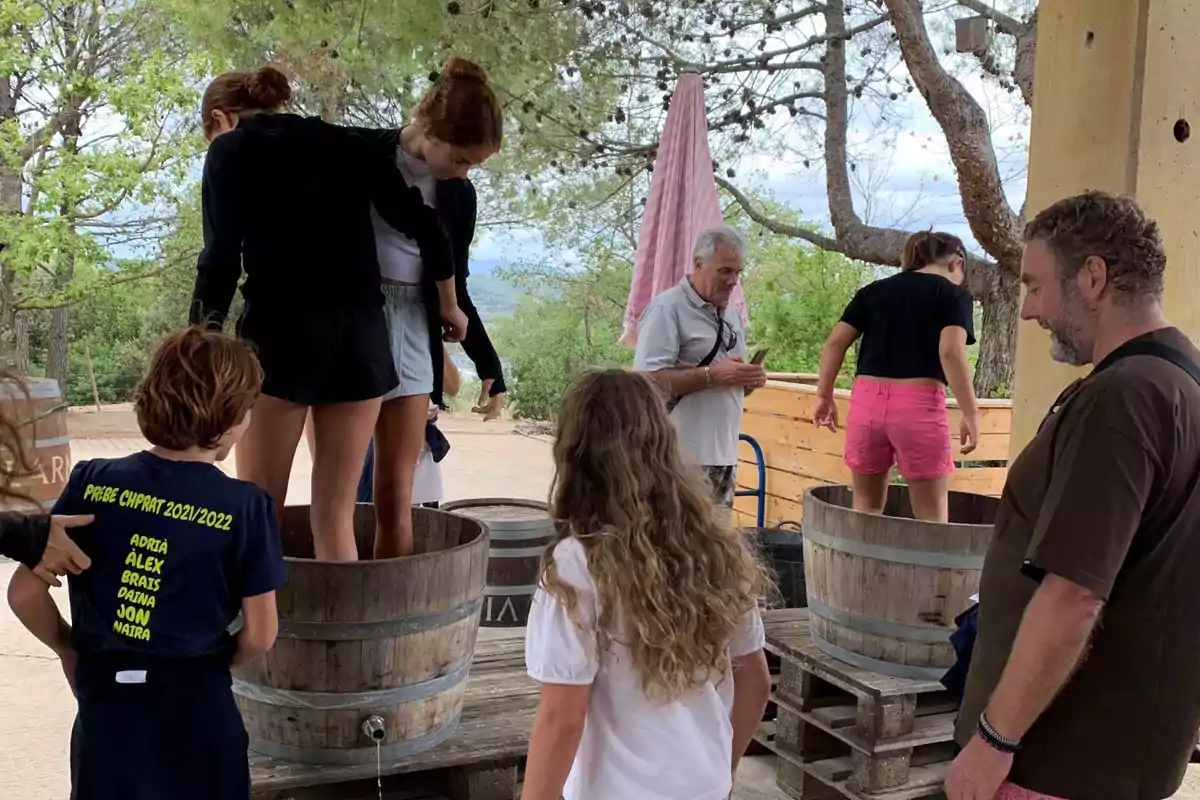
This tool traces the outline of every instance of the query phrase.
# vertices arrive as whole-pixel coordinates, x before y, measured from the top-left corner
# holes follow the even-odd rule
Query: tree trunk
[[[46,373],[48,377],[56,380],[65,396],[69,380],[70,364],[69,359],[70,337],[70,307],[66,303],[52,309]],[[77,241],[76,215],[80,198],[71,193],[67,193],[60,207],[60,214],[66,220],[69,233],[69,245],[61,254],[61,260],[56,269],[54,284],[56,289],[66,288],[75,276],[76,253]],[[82,120],[80,116],[84,98],[78,94],[63,99],[63,144],[61,150],[63,160],[75,159],[79,153],[79,143],[82,132]]]
[[[26,356],[22,361],[20,357],[20,341],[16,334],[16,308],[17,276],[6,251],[8,242],[0,242],[0,368],[21,375],[28,374],[28,335],[24,337]],[[0,158],[0,214],[10,218],[10,223],[15,226],[16,219],[22,214],[23,162],[19,155],[10,153]],[[0,123],[9,123],[16,119],[17,99],[10,76],[0,77]]]
[[[30,368],[29,311],[18,311],[14,316],[14,353],[13,362],[10,367],[11,371],[17,375],[29,375]]]
[[[980,297],[983,314],[979,356],[973,382],[978,398],[1011,397],[1015,369],[1016,335],[1020,298],[1019,269],[1014,265],[999,264],[994,268],[987,271],[987,287]]]
[[[65,393],[70,370],[69,359],[69,306],[62,306],[50,310],[51,319],[48,352],[46,368],[46,377],[57,380],[61,390]]]

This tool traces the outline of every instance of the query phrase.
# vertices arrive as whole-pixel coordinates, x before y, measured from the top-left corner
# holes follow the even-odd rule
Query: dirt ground
[[[512,422],[499,420],[485,423],[479,417],[469,413],[442,413],[438,424],[452,445],[442,464],[447,500],[475,497],[510,497],[546,500],[553,469],[548,438],[521,434]],[[93,408],[74,408],[70,410],[68,425],[72,443],[72,457],[77,460],[95,457],[114,457],[145,447],[131,405],[104,406],[100,414]],[[311,460],[303,438],[294,462],[287,500],[289,504],[307,504],[310,494]],[[221,467],[234,474],[232,454]]]
[[[18,624],[5,604],[0,609],[0,744],[0,798],[15,800],[66,800],[69,794],[67,747],[75,704],[58,668],[57,660]],[[474,497],[509,497],[545,499],[552,475],[550,447],[546,437],[521,434],[511,422],[483,422],[469,414],[445,415],[439,423],[453,446],[443,463],[447,500]],[[145,447],[129,405],[107,406],[99,413],[94,409],[72,409],[69,419],[73,459],[120,456]],[[743,765],[734,797],[738,800],[784,800],[784,795],[774,786],[774,767],[771,758],[754,758]],[[308,503],[310,460],[303,442],[294,465],[287,502],[294,504]],[[1200,768],[1193,766],[1175,800],[1200,800]],[[12,563],[0,563],[0,586],[6,586],[13,569]],[[55,590],[54,596],[66,614],[64,590]],[[232,458],[224,467],[232,474]]]

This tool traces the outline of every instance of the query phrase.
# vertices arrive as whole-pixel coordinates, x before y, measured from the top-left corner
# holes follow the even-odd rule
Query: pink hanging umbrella
[[[692,71],[681,75],[671,101],[662,138],[659,146],[639,238],[620,345],[635,346],[637,338],[637,324],[644,309],[655,295],[674,286],[693,269],[692,249],[696,237],[703,231],[723,224],[709,146],[702,77]],[[739,286],[734,289],[731,300],[746,324],[749,320],[742,292]]]

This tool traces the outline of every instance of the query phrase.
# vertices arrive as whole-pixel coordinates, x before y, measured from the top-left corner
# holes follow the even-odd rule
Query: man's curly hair
[[[1090,191],[1057,202],[1042,211],[1026,225],[1024,236],[1025,242],[1038,241],[1045,243],[1055,256],[1064,282],[1073,279],[1089,257],[1097,257],[1105,261],[1109,281],[1114,291],[1114,301],[1123,304],[1138,304],[1149,300],[1162,301],[1167,255],[1159,227],[1132,198],[1096,191]]]

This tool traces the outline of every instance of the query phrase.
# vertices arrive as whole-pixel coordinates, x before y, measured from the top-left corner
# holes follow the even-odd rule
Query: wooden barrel
[[[279,639],[262,660],[234,669],[233,689],[249,735],[251,750],[270,757],[320,765],[356,765],[401,759],[437,746],[456,732],[475,644],[487,566],[487,534],[480,522],[420,507],[413,509],[415,554],[401,558],[338,563],[313,560],[308,506],[291,506],[284,510],[282,532],[287,582],[278,593]],[[361,559],[371,559],[375,520],[373,506],[361,503],[356,510],[355,527]]]
[[[50,510],[67,483],[71,467],[70,448],[67,424],[67,408],[57,381],[45,378],[20,377],[0,381],[0,413],[17,428],[26,462],[23,469],[21,463],[13,464],[14,454],[2,444],[4,459],[16,470],[16,476],[9,488],[20,497],[0,497],[0,510],[17,510],[37,513]]]
[[[489,529],[490,539],[488,575],[480,625],[487,627],[518,627],[526,625],[537,581],[541,555],[553,536],[547,503],[529,500],[484,498],[444,503],[443,510],[469,517],[483,523]]]
[[[884,516],[854,511],[850,487],[833,485],[808,489],[804,502],[804,565],[813,645],[841,661],[888,675],[937,681],[956,660],[948,637],[954,630],[954,618],[971,605],[971,596],[977,592],[984,558],[992,536],[997,498],[951,491],[949,498],[950,524],[913,520],[906,487],[891,486]]]
[[[777,608],[804,608],[808,604],[804,573],[804,557],[803,538],[797,523],[782,523],[775,528],[743,528],[755,544],[775,583],[775,589],[767,599],[769,606]],[[794,529],[785,528],[791,525]]]

